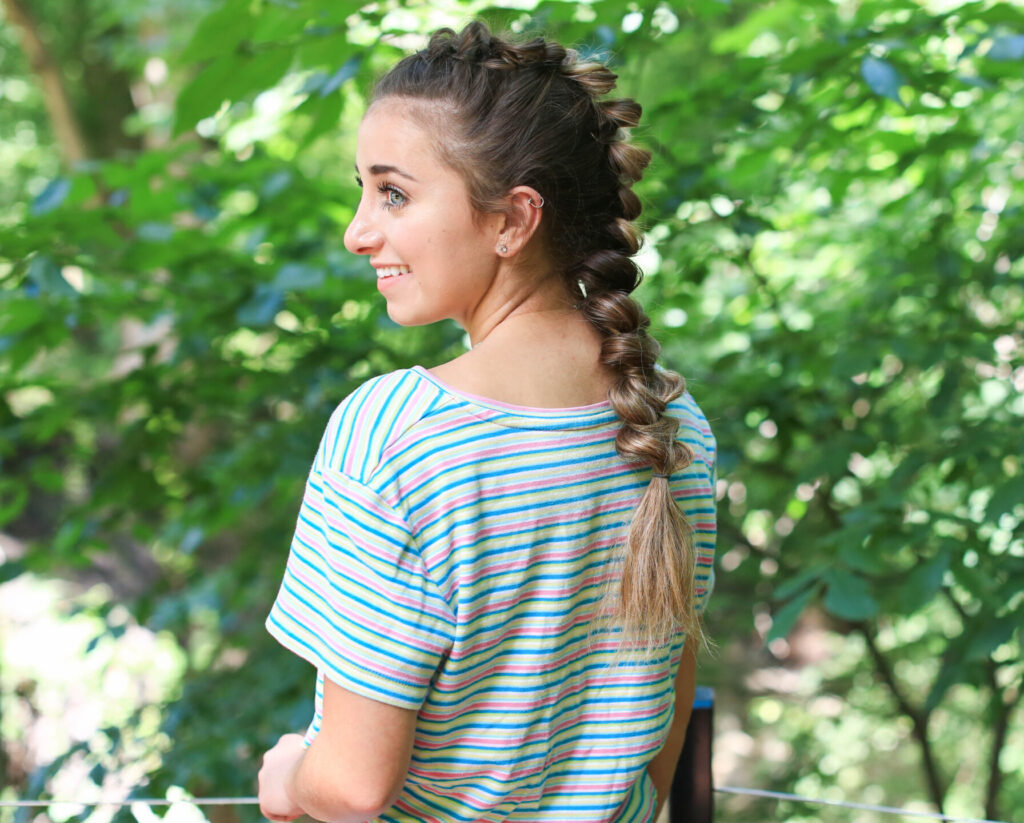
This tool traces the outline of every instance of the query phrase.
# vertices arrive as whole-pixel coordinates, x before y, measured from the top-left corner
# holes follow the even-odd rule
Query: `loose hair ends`
[[[609,630],[617,634],[612,665],[628,660],[649,659],[665,652],[679,636],[696,639],[698,646],[708,647],[709,643],[695,607],[696,552],[694,530],[672,495],[668,479],[655,478],[647,486],[630,521],[624,543],[614,564],[615,570],[604,590],[591,636],[593,644],[599,632],[607,644]]]

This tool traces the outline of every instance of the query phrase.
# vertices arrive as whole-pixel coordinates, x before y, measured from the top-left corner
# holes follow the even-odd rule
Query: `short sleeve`
[[[344,474],[314,467],[308,479],[281,587],[265,624],[268,630],[282,645],[314,665],[323,676],[357,694],[403,708],[418,709],[422,704],[435,671],[453,643],[455,621],[452,612],[425,568],[414,537],[404,519],[379,494]]]
[[[706,457],[706,493],[700,503],[699,520],[695,529],[695,591],[694,610],[702,616],[715,586],[715,574],[714,561],[717,538],[717,446],[714,436],[704,419],[703,424],[703,439]]]

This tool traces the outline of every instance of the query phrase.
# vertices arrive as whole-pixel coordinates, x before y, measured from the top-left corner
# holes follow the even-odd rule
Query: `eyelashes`
[[[385,195],[384,200],[379,205],[386,210],[402,208],[408,203],[408,195],[398,187],[386,181],[378,184],[377,191],[383,195]],[[360,189],[364,187],[363,179],[357,175],[355,180]]]
[[[408,197],[402,190],[390,183],[382,182],[377,188],[379,192],[385,196],[384,202],[380,205],[386,209],[402,208],[408,202]]]

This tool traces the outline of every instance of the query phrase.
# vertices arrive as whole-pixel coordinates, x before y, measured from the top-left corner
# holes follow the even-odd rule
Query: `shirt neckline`
[[[463,391],[452,387],[436,377],[424,367],[417,364],[409,369],[441,391],[466,403],[492,412],[503,421],[528,426],[533,422],[543,428],[592,426],[611,422],[617,420],[617,415],[609,401],[605,401],[581,406],[555,408],[523,406],[504,402]]]

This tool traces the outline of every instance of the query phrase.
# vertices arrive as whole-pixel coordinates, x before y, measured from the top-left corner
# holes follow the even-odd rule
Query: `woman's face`
[[[474,215],[465,184],[459,174],[438,161],[430,136],[413,120],[409,102],[387,97],[373,104],[362,121],[357,138],[356,169],[363,191],[356,214],[345,234],[345,246],[353,253],[367,255],[377,274],[378,288],[386,299],[389,317],[400,325],[420,325],[451,318],[467,329],[498,273],[501,215]]]

